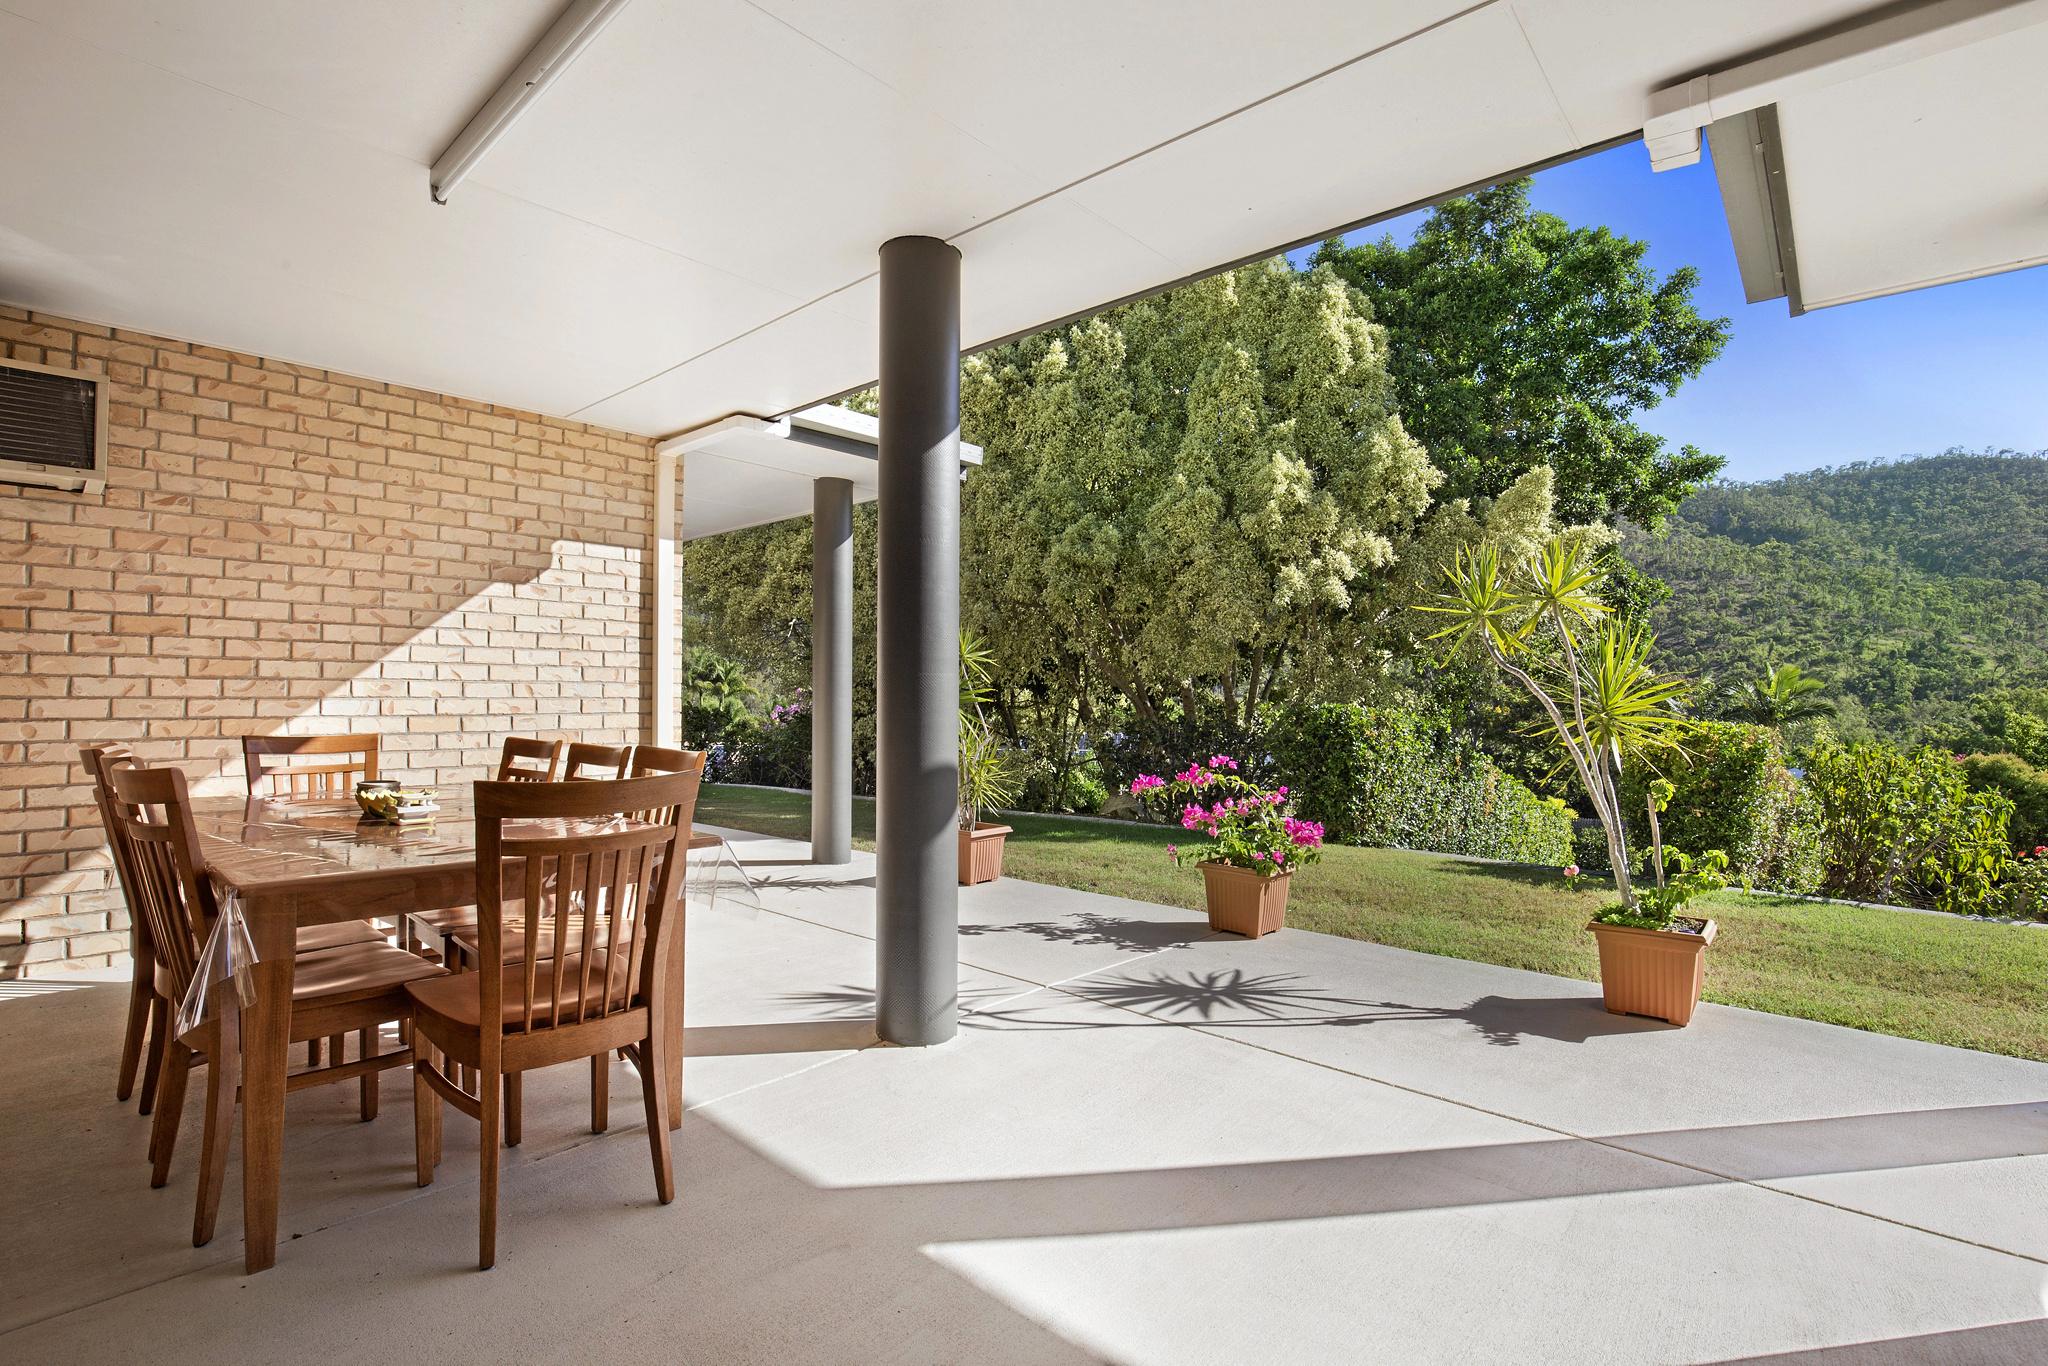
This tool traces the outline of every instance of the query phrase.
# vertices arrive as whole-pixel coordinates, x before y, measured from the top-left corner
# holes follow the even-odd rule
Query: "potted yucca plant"
[[[1012,827],[983,820],[985,814],[1013,805],[1021,794],[1021,777],[1009,751],[986,719],[985,709],[993,697],[992,653],[973,633],[963,632],[960,639],[958,832],[960,885],[970,886],[1000,878],[1005,841]]]
[[[1648,814],[1652,834],[1654,887],[1638,889],[1631,878],[1626,829],[1619,795],[1624,762],[1649,762],[1660,753],[1680,753],[1691,724],[1681,708],[1689,686],[1682,680],[1658,674],[1650,667],[1651,635],[1612,616],[1598,594],[1604,580],[1578,542],[1556,536],[1528,558],[1505,567],[1494,545],[1463,549],[1446,572],[1450,587],[1420,609],[1455,618],[1430,639],[1447,640],[1449,649],[1476,648],[1536,701],[1603,828],[1618,901],[1597,913],[1589,926],[1599,946],[1604,1003],[1611,1012],[1653,1016],[1681,1026],[1690,1020],[1702,990],[1705,952],[1716,934],[1714,921],[1678,914],[1688,901],[1720,887],[1727,860],[1720,850],[1693,859],[1662,847],[1657,818],[1671,791],[1669,783],[1652,783]],[[1667,858],[1679,871],[1667,877]]]
[[[1189,765],[1170,779],[1140,774],[1129,786],[1130,795],[1150,805],[1177,804],[1182,828],[1208,838],[1205,843],[1184,850],[1173,844],[1167,850],[1177,864],[1192,859],[1204,874],[1206,905],[1211,928],[1254,938],[1282,929],[1291,879],[1297,868],[1320,859],[1325,828],[1320,823],[1299,819],[1288,812],[1286,786],[1268,790],[1242,777],[1235,757],[1219,754]]]

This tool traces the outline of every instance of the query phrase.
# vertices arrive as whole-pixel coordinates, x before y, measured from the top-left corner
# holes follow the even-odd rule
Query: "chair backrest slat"
[[[242,742],[249,794],[291,799],[351,796],[356,782],[378,778],[379,736],[373,733],[317,736],[244,736]],[[305,762],[306,756],[339,756],[327,762]]]
[[[628,776],[628,763],[631,750],[630,746],[612,746],[578,741],[569,744],[562,775],[564,780],[615,779]]]
[[[496,781],[552,782],[556,780],[566,742],[508,735],[503,744],[500,761],[496,774]]]
[[[519,965],[519,972],[481,974],[482,1020],[488,1056],[509,1019],[524,1032],[577,1024],[655,1003],[651,1000],[673,947],[668,930],[677,923],[688,825],[701,775],[701,762],[687,772],[601,782],[554,783],[480,782],[475,787],[480,959]],[[524,895],[522,943],[506,958],[504,909],[514,895]],[[517,1002],[502,999],[507,990],[520,993]]]
[[[644,851],[637,875],[637,895],[642,905],[655,895],[655,889],[664,857],[673,853],[679,861],[686,858],[686,852],[680,843],[667,849],[649,849]],[[639,981],[642,965],[643,921],[637,920],[624,928],[627,936],[626,960],[629,967],[618,989],[624,994],[630,983]],[[689,817],[686,807],[682,820],[682,829],[687,832]],[[619,928],[615,921],[613,935],[615,948]],[[609,999],[612,988],[608,980],[607,995]],[[688,805],[694,806],[694,790]],[[681,886],[680,874],[676,885]]]

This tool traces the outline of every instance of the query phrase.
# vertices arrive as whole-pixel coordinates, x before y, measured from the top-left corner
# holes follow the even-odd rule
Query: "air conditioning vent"
[[[12,361],[0,361],[0,481],[96,492],[105,488],[107,391],[103,377],[72,370]]]

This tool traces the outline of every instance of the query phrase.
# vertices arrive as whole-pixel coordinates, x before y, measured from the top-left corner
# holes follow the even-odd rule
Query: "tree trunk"
[[[1657,886],[1662,889],[1666,884],[1665,862],[1661,840],[1661,831],[1655,797],[1646,798],[1646,806],[1653,847],[1653,864]]]
[[[1248,733],[1253,727],[1263,687],[1266,665],[1267,647],[1261,646],[1253,654],[1250,664],[1248,685],[1245,694],[1241,727]]]
[[[1597,804],[1602,807],[1601,816],[1607,841],[1614,883],[1623,906],[1632,909],[1636,906],[1629,869],[1629,855],[1625,825],[1621,818],[1619,805],[1614,796],[1615,787],[1610,778],[1607,755],[1597,750],[1593,756],[1594,779],[1603,785],[1608,800]]]

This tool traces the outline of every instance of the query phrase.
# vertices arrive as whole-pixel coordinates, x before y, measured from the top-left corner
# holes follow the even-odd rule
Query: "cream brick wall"
[[[486,775],[506,734],[566,735],[613,743],[651,739],[653,446],[642,438],[285,363],[0,306],[0,355],[110,375],[110,479],[103,497],[0,484],[0,977],[104,966],[126,951],[126,917],[75,749],[83,742],[126,741],[148,761],[179,764],[204,792],[242,792],[240,735],[377,730],[387,774],[446,785]]]

